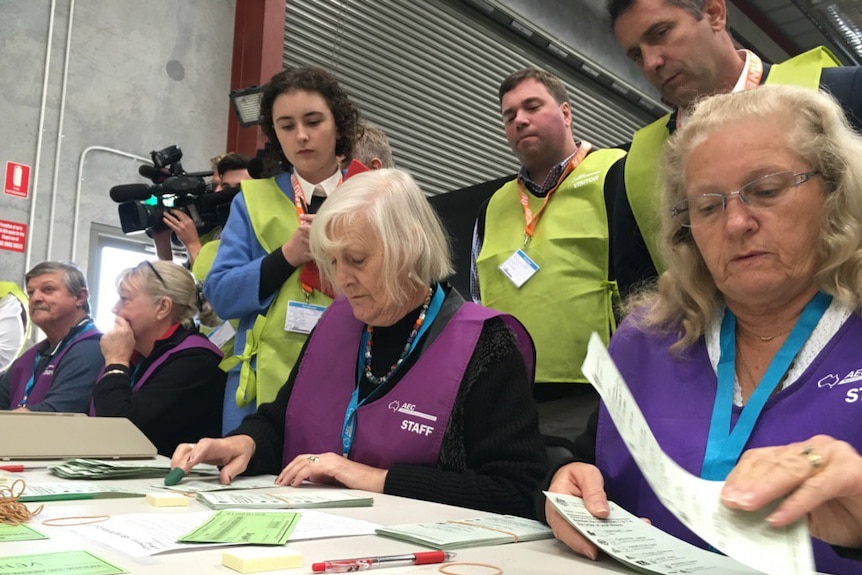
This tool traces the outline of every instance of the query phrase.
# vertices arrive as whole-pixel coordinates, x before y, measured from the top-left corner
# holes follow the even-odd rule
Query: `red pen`
[[[312,573],[340,573],[362,571],[386,563],[406,562],[418,565],[441,563],[452,559],[457,555],[451,552],[437,551],[431,551],[396,555],[371,557],[324,561],[312,564]]]
[[[0,465],[0,471],[17,472],[23,472],[25,469],[23,465]]]

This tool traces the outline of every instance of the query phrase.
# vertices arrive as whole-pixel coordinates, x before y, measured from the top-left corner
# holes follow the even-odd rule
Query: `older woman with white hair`
[[[93,392],[91,415],[125,417],[132,421],[156,446],[160,454],[170,456],[178,444],[219,433],[226,374],[217,367],[223,355],[216,346],[199,334],[194,319],[199,307],[198,289],[191,273],[181,266],[166,261],[144,262],[135,267],[124,270],[117,279],[119,299],[113,310],[116,316],[114,327],[102,337],[100,343],[106,366]]]
[[[788,467],[813,479],[808,488],[818,486],[817,476],[838,463],[832,444],[840,440],[857,451],[862,447],[862,427],[859,423],[862,340],[862,141],[852,130],[835,101],[815,90],[766,85],[743,93],[715,96],[700,103],[666,148],[663,240],[668,269],[659,280],[658,291],[641,297],[611,342],[610,351],[664,452],[689,471],[709,480],[724,480],[739,462],[742,451],[790,444],[789,449],[757,451],[743,458],[725,497],[726,504],[743,508],[753,503],[752,486],[766,469],[775,470],[775,457],[784,457]],[[600,409],[594,463],[571,463],[556,472],[550,490],[585,495],[588,508],[597,516],[607,515],[607,497],[679,538],[705,545],[669,512],[650,489],[604,408]],[[814,541],[817,570],[830,573],[862,573],[862,564],[841,558],[823,541]],[[568,527],[560,517],[546,506],[548,520],[558,537],[579,552],[595,558],[596,549]],[[812,522],[813,533],[839,544],[862,542],[859,536],[838,539]],[[787,520],[787,513],[770,517],[775,524]]]
[[[545,473],[546,460],[531,391],[534,351],[529,335],[515,318],[467,302],[442,280],[451,273],[449,250],[441,224],[414,180],[406,172],[389,169],[358,174],[344,183],[323,204],[310,231],[310,248],[324,278],[334,284],[339,294],[311,334],[289,378],[273,403],[263,405],[225,439],[201,440],[194,446],[179,446],[171,463],[187,471],[200,461],[222,465],[221,478],[226,483],[238,474],[277,473],[276,484],[297,486],[307,480],[503,513],[532,516],[531,496]]]

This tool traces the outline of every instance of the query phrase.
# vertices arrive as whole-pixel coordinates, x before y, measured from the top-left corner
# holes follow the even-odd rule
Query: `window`
[[[111,311],[117,300],[116,279],[120,272],[145,260],[156,261],[155,248],[151,239],[145,234],[124,235],[119,227],[93,223],[90,236],[90,253],[88,261],[88,281],[90,289],[90,303],[96,326],[103,332],[110,330],[114,322],[114,315]],[[179,263],[185,262],[185,253],[174,253],[174,262]]]

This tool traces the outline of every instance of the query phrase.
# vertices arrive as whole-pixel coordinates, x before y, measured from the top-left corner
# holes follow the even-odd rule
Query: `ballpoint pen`
[[[19,464],[0,464],[0,471],[14,472],[18,472],[18,473],[30,470],[41,469],[45,469],[47,466],[34,466]]]
[[[433,564],[448,561],[455,557],[455,553],[440,551],[431,551],[396,555],[333,560],[315,563],[312,566],[312,573],[340,573],[361,571],[387,563],[392,563]]]

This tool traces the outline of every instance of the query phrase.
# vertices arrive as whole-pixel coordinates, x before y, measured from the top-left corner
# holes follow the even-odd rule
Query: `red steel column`
[[[276,73],[282,69],[286,4],[286,0],[236,0],[236,6],[233,55],[231,74],[231,90],[264,84]],[[253,156],[258,147],[262,145],[263,137],[259,127],[241,128],[231,103],[229,105],[228,133],[225,150],[245,153]]]

